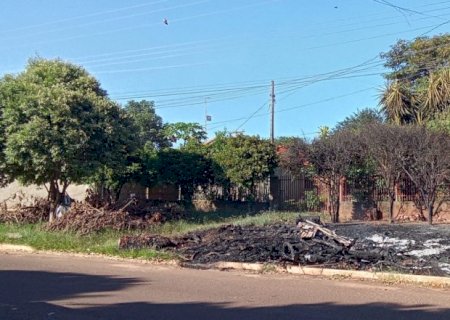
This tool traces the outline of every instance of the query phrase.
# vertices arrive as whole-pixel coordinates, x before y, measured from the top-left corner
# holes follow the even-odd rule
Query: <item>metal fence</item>
[[[362,183],[345,181],[342,186],[341,197],[341,201],[355,201],[355,195],[360,194],[364,195],[374,201],[389,201],[389,189],[382,183],[382,179],[378,177],[373,177]],[[403,177],[395,188],[395,201],[404,202],[410,201],[417,202],[419,199],[419,192],[415,184],[407,177]],[[450,184],[445,184],[440,187],[442,196],[450,194]]]

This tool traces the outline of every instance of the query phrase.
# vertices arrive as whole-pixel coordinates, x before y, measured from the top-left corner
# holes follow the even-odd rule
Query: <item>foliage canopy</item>
[[[31,59],[25,70],[17,75],[7,75],[0,80],[0,102],[3,114],[2,124],[5,135],[4,146],[5,158],[10,176],[26,184],[49,184],[50,198],[57,203],[60,193],[64,193],[69,183],[82,183],[95,173],[97,169],[106,164],[114,168],[122,161],[123,155],[129,153],[133,145],[131,137],[128,133],[131,125],[123,111],[109,99],[97,80],[80,67],[60,60]]]

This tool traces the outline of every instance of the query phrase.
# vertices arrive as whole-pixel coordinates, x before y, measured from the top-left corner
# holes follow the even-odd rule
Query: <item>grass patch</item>
[[[5,224],[0,224],[0,243],[27,245],[39,250],[46,250],[81,253],[91,253],[128,258],[138,258],[150,260],[165,260],[176,259],[175,255],[165,252],[150,249],[128,250],[119,250],[118,245],[118,239],[125,234],[149,233],[170,236],[184,234],[192,231],[209,229],[228,224],[243,225],[267,225],[277,223],[294,223],[300,213],[288,212],[262,212],[257,214],[253,214],[236,216],[218,213],[194,213],[188,218],[177,221],[171,221],[160,225],[156,225],[146,230],[142,231],[122,232],[110,230],[84,236],[80,236],[72,232],[51,232],[44,230],[44,224],[23,225]]]
[[[127,258],[139,258],[153,260],[165,260],[175,258],[171,254],[150,249],[130,250],[119,250],[118,245],[118,239],[126,233],[110,230],[85,236],[80,236],[71,232],[49,232],[44,230],[42,224],[28,225],[22,225],[0,224],[0,243],[27,245],[39,250],[46,250],[77,253],[90,253]]]
[[[292,224],[300,216],[319,215],[322,220],[326,217],[322,214],[316,213],[280,212],[268,211],[261,211],[263,212],[256,213],[232,215],[226,213],[218,212],[209,213],[197,212],[193,213],[188,217],[182,220],[176,221],[172,221],[159,225],[154,226],[148,229],[148,232],[156,234],[167,235],[167,236],[184,234],[192,231],[203,230],[214,228],[229,224],[245,226],[243,225],[256,225],[260,226],[278,223],[283,223]]]

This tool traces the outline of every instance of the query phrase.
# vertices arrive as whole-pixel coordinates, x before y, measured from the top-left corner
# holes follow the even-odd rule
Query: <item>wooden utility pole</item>
[[[270,131],[270,140],[273,145],[275,143],[274,134],[274,122],[275,94],[275,85],[273,79],[271,82],[271,95],[270,93],[271,101],[271,110]],[[269,203],[269,210],[272,211],[273,209],[273,203],[272,184],[271,177],[269,174],[268,179],[268,183]]]
[[[274,112],[275,104],[275,85],[273,79],[271,82],[271,95],[270,93],[271,101],[271,113],[270,132],[270,139],[273,144],[274,142],[274,116],[275,110]]]
[[[205,97],[204,101],[205,105],[205,123],[204,128],[207,136],[208,133],[207,124],[207,122],[211,119],[209,115],[208,114],[208,101],[209,97]]]

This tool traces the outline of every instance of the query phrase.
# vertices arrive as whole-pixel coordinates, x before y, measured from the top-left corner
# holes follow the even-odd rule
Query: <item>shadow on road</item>
[[[116,304],[86,304],[76,305],[72,308],[58,306],[50,301],[68,300],[83,296],[96,297],[106,297],[109,292],[120,291],[139,284],[141,280],[134,278],[122,278],[103,276],[98,276],[70,273],[57,273],[30,271],[0,271],[0,319],[22,320],[27,319],[72,319],[76,320],[95,319],[129,319],[133,320],[148,319],[184,320],[189,319],[256,319],[260,320],[271,319],[346,320],[359,319],[432,320],[450,320],[450,309],[434,311],[426,310],[427,305],[415,306],[406,306],[391,304],[339,305],[327,302],[314,304],[299,304],[282,306],[236,307],[229,304],[203,303],[166,303],[135,302]]]

